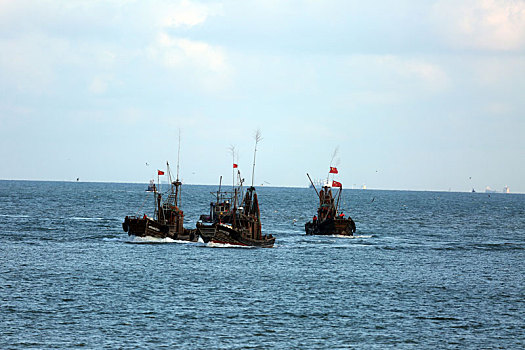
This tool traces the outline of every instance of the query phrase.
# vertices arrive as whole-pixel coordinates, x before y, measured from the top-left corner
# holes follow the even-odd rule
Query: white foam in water
[[[103,238],[102,239],[102,240],[107,242],[122,241],[129,241],[126,239],[121,238],[123,237],[105,237]]]
[[[208,242],[207,245],[207,247],[218,248],[254,248],[256,247],[248,246],[235,245],[231,244],[221,243]]]
[[[159,238],[147,236],[146,237],[130,236],[130,242],[135,243],[170,243],[179,242],[177,241],[167,237],[165,238]]]
[[[21,218],[28,218],[31,216],[27,215],[16,215],[4,214],[0,214],[0,217],[4,217]]]
[[[374,235],[355,235],[357,236],[353,236],[356,238],[370,238]]]
[[[371,235],[356,235],[352,236],[342,235],[331,235],[331,237],[344,238],[352,239],[357,238],[370,238],[373,236]]]
[[[91,220],[95,221],[100,220],[104,220],[104,218],[97,217],[93,218],[87,217],[72,217],[69,219],[80,221],[91,221]]]
[[[130,236],[130,240],[127,242],[134,243],[170,243],[189,244],[193,244],[197,242],[195,242],[184,240],[178,240],[172,239],[168,237],[164,238],[160,238],[148,236],[142,237],[134,236]]]

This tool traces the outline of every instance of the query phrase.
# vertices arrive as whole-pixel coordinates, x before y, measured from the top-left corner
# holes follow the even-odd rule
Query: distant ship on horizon
[[[485,193],[496,193],[497,191],[492,189],[490,186],[486,186],[485,191]]]
[[[485,191],[485,193],[498,193],[498,191],[493,189],[489,186],[486,186]],[[510,193],[510,188],[506,185],[505,185],[502,191],[502,193]]]

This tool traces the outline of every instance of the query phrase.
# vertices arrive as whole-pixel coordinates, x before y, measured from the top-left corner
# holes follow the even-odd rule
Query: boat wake
[[[28,218],[31,216],[27,215],[23,215],[9,214],[0,214],[0,217],[17,218]]]
[[[193,242],[181,240],[175,240],[167,237],[165,238],[160,238],[148,236],[142,237],[134,236],[130,236],[130,238],[125,242],[127,243],[140,244],[152,244],[173,243],[180,243],[182,244],[195,243]]]
[[[104,220],[104,218],[100,217],[70,217],[69,219],[77,221],[97,221]]]
[[[245,246],[222,243],[209,242],[205,245],[208,247],[215,248],[233,248],[250,249],[255,248],[257,247],[251,246]]]
[[[351,236],[345,235],[330,235],[330,237],[345,238],[351,239],[360,238],[370,238],[374,236],[372,235],[355,235]]]

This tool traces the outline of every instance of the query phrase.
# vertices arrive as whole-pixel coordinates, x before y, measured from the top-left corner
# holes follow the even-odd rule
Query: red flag
[[[238,164],[233,163],[233,168],[238,168]]]
[[[329,173],[336,174],[338,174],[338,171],[336,167],[330,167],[330,169]]]
[[[158,170],[158,175],[164,175],[165,174],[164,171]]]
[[[336,181],[332,181],[332,187],[338,187],[342,188],[342,184],[341,183]]]

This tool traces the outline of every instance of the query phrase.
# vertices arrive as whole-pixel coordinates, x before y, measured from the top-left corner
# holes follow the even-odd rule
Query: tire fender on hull
[[[128,217],[126,217],[124,223],[123,221],[122,225],[124,232],[128,232],[129,228],[129,224],[128,220],[129,221]]]

